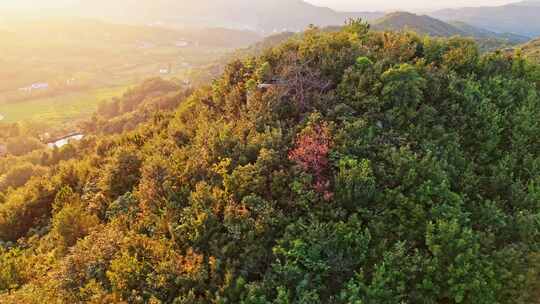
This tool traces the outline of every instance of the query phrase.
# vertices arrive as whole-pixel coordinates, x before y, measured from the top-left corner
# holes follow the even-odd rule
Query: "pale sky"
[[[411,10],[422,11],[443,8],[477,6],[493,6],[506,4],[514,2],[519,2],[519,0],[306,0],[306,1],[320,6],[324,6],[343,11],[363,11],[386,10]]]
[[[482,5],[492,6],[501,5],[513,2],[520,2],[520,0],[303,0],[316,5],[329,7],[341,11],[378,11],[397,10],[422,11],[426,11],[443,8],[475,6],[484,6]],[[41,8],[62,7],[69,3],[77,2],[82,0],[0,0],[0,8],[20,7],[31,8]],[[187,0],[190,1],[199,1],[197,0]]]

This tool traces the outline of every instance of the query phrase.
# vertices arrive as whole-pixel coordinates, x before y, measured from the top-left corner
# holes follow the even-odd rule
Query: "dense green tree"
[[[131,147],[121,148],[115,152],[107,166],[106,174],[102,176],[101,183],[102,188],[109,197],[114,199],[130,190],[138,183],[140,176],[141,161],[135,148]]]

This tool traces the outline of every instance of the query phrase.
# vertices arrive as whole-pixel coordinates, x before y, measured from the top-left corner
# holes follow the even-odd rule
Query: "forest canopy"
[[[155,79],[110,104],[100,106],[100,115],[86,125],[90,134],[81,141],[25,160],[32,165],[21,165],[16,156],[1,160],[0,190],[0,303],[241,303],[245,304],[326,303],[347,304],[394,303],[538,303],[540,276],[540,67],[516,54],[497,52],[482,55],[472,39],[419,37],[413,33],[372,32],[365,23],[353,20],[337,33],[312,28],[250,59],[232,61],[214,83],[191,92]],[[107,119],[117,120],[127,113],[138,118],[127,127],[108,127]]]

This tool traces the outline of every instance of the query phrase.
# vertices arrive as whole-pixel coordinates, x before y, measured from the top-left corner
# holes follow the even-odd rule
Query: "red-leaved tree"
[[[293,161],[305,171],[313,176],[313,186],[316,191],[324,196],[328,200],[334,195],[329,191],[330,185],[330,180],[328,176],[329,164],[329,154],[332,144],[332,138],[327,123],[322,123],[308,126],[297,137],[295,143],[295,148],[289,152],[289,159]]]

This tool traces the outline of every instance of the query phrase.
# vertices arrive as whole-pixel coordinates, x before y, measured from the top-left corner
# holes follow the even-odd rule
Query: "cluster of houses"
[[[49,84],[47,83],[41,82],[39,83],[34,83],[29,86],[21,88],[19,88],[19,91],[27,92],[31,92],[37,90],[45,90],[49,89]]]
[[[30,93],[34,91],[42,91],[50,89],[50,84],[46,82],[37,82],[25,87],[22,87],[18,89],[21,92]],[[65,83],[67,86],[71,86],[77,83],[77,79],[73,77],[66,80]]]

